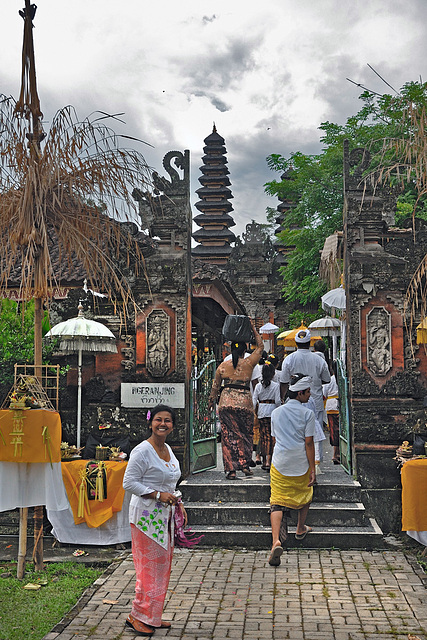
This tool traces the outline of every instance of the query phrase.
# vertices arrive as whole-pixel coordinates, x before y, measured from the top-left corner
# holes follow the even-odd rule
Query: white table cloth
[[[47,509],[62,510],[68,508],[69,504],[62,478],[61,463],[28,463],[0,462],[0,511],[5,511],[23,507],[29,507],[45,505]]]
[[[107,545],[123,543],[131,541],[131,533],[129,521],[129,504],[132,493],[125,491],[122,510],[113,514],[113,516],[99,527],[95,528],[88,527],[86,523],[75,525],[72,511],[67,499],[68,506],[66,510],[47,510],[47,516],[53,527],[52,534],[59,542],[80,545]]]

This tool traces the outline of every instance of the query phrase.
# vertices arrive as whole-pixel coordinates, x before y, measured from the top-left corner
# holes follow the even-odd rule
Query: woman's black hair
[[[248,345],[244,342],[232,342],[231,347],[232,361],[234,369],[237,367],[238,359],[243,356],[246,351]]]
[[[260,365],[264,365],[266,359],[268,359],[268,355],[266,351],[264,350],[262,354],[258,364]]]
[[[270,364],[265,363],[262,368],[262,378],[261,382],[263,387],[266,388],[270,386],[271,382],[274,377],[275,373],[275,369],[274,365],[270,363]]]
[[[151,409],[150,412],[150,416],[148,422],[149,426],[151,426],[152,421],[157,413],[165,411],[170,413],[170,414],[172,418],[173,426],[175,426],[176,420],[176,414],[174,409],[167,405],[161,404],[160,404]]]

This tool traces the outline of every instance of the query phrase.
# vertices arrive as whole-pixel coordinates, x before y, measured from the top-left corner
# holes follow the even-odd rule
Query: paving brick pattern
[[[165,617],[173,622],[171,630],[156,630],[154,637],[185,640],[229,639],[240,640],[373,640],[383,639],[407,640],[410,633],[423,640],[427,640],[427,594],[422,573],[402,551],[289,550],[284,552],[280,567],[273,568],[268,565],[268,553],[259,551],[201,550],[177,550],[174,556],[172,573],[166,602]],[[123,626],[132,603],[135,580],[132,559],[130,555],[97,581],[98,589],[90,598],[83,599],[80,609],[67,625],[62,624],[45,636],[44,640],[133,640],[141,637]],[[114,605],[102,603],[106,599],[119,601]]]

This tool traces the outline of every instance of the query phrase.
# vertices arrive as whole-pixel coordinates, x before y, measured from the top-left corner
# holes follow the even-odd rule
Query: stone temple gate
[[[412,276],[424,257],[427,245],[427,224],[417,219],[415,233],[410,219],[405,228],[394,227],[394,214],[397,196],[389,189],[382,188],[372,179],[362,179],[363,173],[369,165],[369,153],[363,149],[356,149],[350,152],[347,143],[344,150],[344,181],[345,197],[344,220],[344,268],[347,303],[347,340],[346,359],[349,388],[349,404],[353,461],[353,471],[363,488],[366,503],[384,531],[400,531],[400,474],[394,458],[396,448],[405,440],[411,440],[414,417],[422,408],[427,389],[427,359],[423,348],[416,345],[416,331],[408,331],[409,314],[405,309],[406,292]]]

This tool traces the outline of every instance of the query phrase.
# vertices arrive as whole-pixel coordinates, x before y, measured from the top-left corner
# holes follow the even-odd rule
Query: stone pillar
[[[426,226],[414,243],[412,230],[393,228],[396,197],[390,189],[379,188],[374,179],[365,179],[362,174],[369,165],[369,153],[362,149],[350,151],[346,143],[344,151],[344,245],[347,333],[346,360],[349,389],[350,416],[352,436],[353,472],[362,485],[368,506],[384,531],[400,531],[400,475],[394,460],[395,450],[403,440],[411,438],[412,417],[422,404],[422,399],[426,392],[425,372],[418,361],[411,356],[411,343],[415,344],[415,335],[409,335],[405,327],[404,304],[407,288],[414,272],[425,252]]]
[[[191,373],[191,259],[190,255],[191,213],[189,197],[189,152],[172,151],[166,155],[163,164],[171,179],[165,179],[154,173],[155,195],[135,189],[133,195],[139,202],[141,223],[157,244],[157,250],[146,261],[146,277],[140,277],[134,291],[137,304],[135,327],[136,338],[135,347],[135,371],[127,375],[127,393],[133,393],[148,408],[147,402],[155,403],[159,398],[166,404],[176,404],[178,417],[177,426],[168,440],[180,461],[185,476],[189,470],[189,385]],[[183,172],[182,178],[172,164]]]

